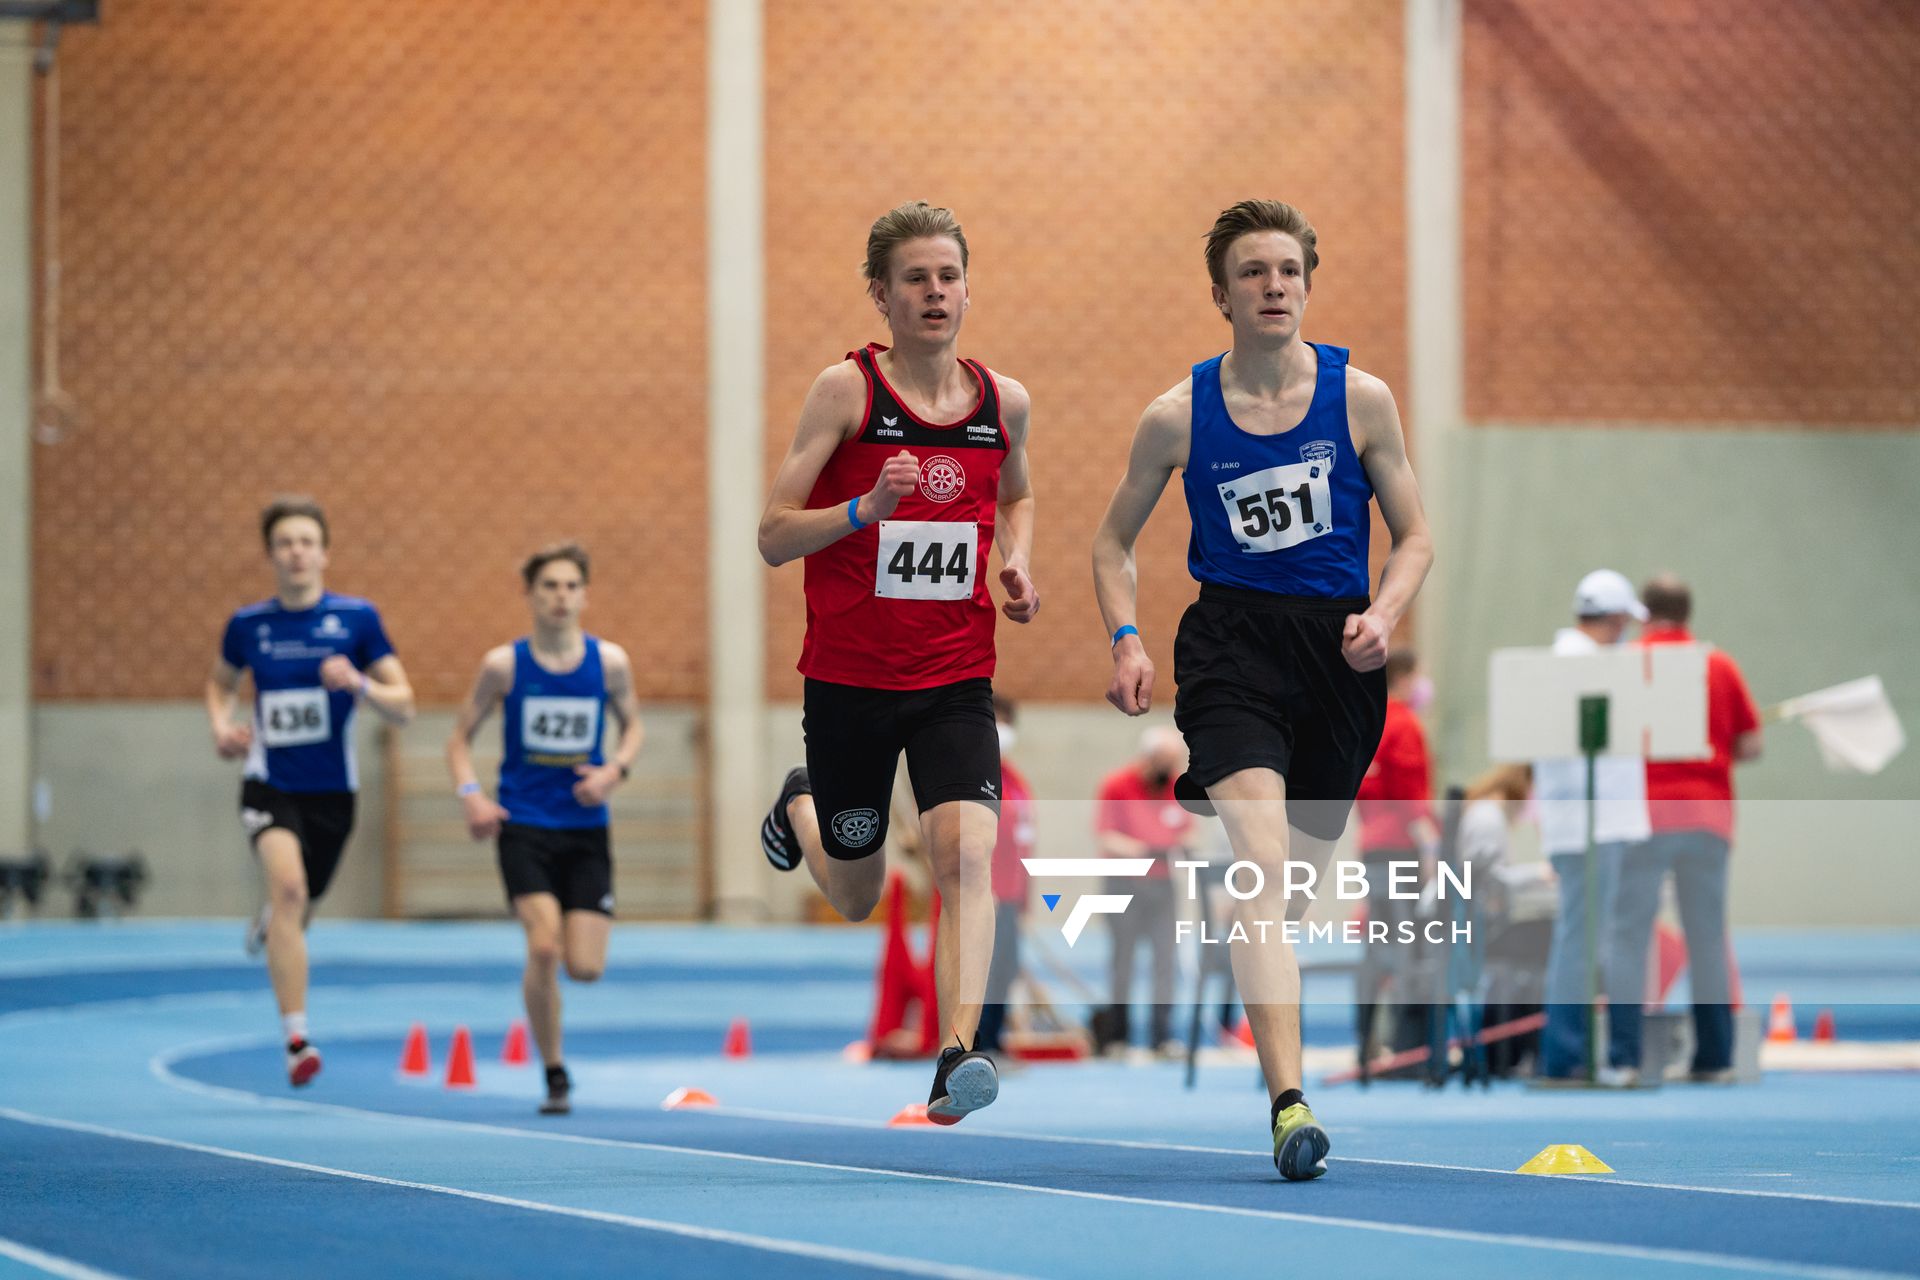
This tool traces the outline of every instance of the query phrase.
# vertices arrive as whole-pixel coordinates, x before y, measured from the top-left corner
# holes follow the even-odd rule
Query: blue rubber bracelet
[[[1139,632],[1133,624],[1127,624],[1117,629],[1113,634],[1110,645],[1117,645],[1119,640],[1129,635],[1138,636]]]
[[[857,497],[850,500],[847,506],[847,515],[853,530],[858,531],[866,527],[857,517],[857,504],[859,499]]]

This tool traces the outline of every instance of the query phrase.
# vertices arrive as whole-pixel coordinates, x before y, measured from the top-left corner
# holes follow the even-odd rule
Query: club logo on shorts
[[[935,502],[944,503],[952,501],[962,493],[966,484],[966,475],[960,463],[948,455],[935,455],[926,459],[921,468],[920,489],[926,497]]]
[[[846,848],[861,848],[871,843],[876,837],[880,828],[880,817],[877,811],[870,807],[840,812],[831,820],[831,828],[836,839]]]
[[[273,817],[271,813],[243,806],[240,816],[243,827],[249,835],[256,835],[272,825]]]
[[[1301,446],[1299,451],[1303,462],[1323,464],[1328,472],[1332,471],[1337,453],[1336,446],[1332,441],[1316,440]]]
[[[610,892],[602,897],[599,903],[599,909],[603,912],[610,914],[614,911],[615,901],[614,897]]]

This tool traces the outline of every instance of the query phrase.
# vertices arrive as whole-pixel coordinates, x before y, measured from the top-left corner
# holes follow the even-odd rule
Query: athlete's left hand
[[[1029,623],[1038,612],[1040,602],[1037,590],[1024,567],[1017,565],[1010,565],[1003,568],[999,575],[1000,581],[1008,596],[1002,612],[1011,620],[1018,623]]]
[[[572,788],[572,793],[577,802],[584,807],[597,807],[606,803],[608,798],[621,781],[621,774],[618,766],[613,764],[594,766],[584,764],[575,766],[575,772],[579,779]]]
[[[1354,671],[1369,672],[1383,667],[1387,658],[1390,628],[1383,619],[1371,613],[1359,614],[1346,617],[1342,635],[1342,656]]]
[[[321,663],[319,675],[324,687],[332,691],[359,691],[364,677],[346,656],[336,654],[328,657]]]

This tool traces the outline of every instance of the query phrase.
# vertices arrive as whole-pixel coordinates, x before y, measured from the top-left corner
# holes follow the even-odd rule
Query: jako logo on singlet
[[[861,848],[872,842],[879,831],[879,813],[870,807],[840,812],[831,820],[831,830],[842,845],[848,848]]]
[[[1020,860],[1030,875],[1040,878],[1062,877],[1104,879],[1111,877],[1146,877],[1156,860],[1149,858],[1099,858],[1027,858]],[[1087,894],[1078,897],[1063,924],[1062,932],[1069,947],[1073,946],[1094,914],[1121,914],[1131,901],[1131,894]],[[1048,901],[1050,911],[1057,901],[1057,896],[1043,895]]]
[[[943,503],[952,501],[963,492],[966,484],[966,476],[963,468],[954,458],[944,455],[936,455],[926,459],[922,466],[920,486],[923,493],[930,500]]]

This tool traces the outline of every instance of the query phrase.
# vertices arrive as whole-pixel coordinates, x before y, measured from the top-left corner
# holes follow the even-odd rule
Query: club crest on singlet
[[[1330,440],[1316,440],[1301,446],[1299,450],[1302,461],[1309,464],[1323,464],[1328,471],[1332,470],[1337,453],[1336,445]]]
[[[921,491],[929,500],[942,503],[951,502],[965,490],[966,474],[960,463],[952,457],[945,455],[934,455],[927,458],[921,466],[920,485]]]

